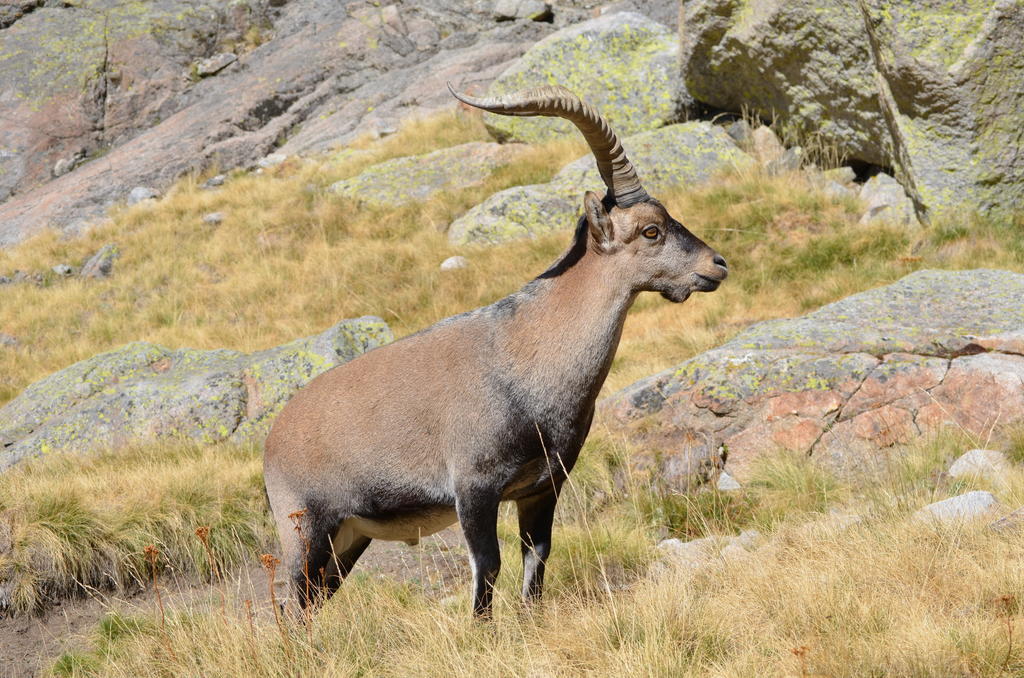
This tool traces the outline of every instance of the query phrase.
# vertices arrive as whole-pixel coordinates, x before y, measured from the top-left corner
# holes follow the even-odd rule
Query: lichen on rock
[[[633,11],[610,14],[562,29],[537,43],[516,63],[493,82],[487,92],[487,96],[497,96],[549,84],[564,86],[595,106],[621,135],[629,135],[677,121],[681,116],[683,105],[681,90],[675,83],[674,73],[678,50],[677,37],[665,26]],[[569,122],[555,118],[522,118],[485,114],[485,124],[498,138],[529,142],[538,142],[576,133]]]
[[[243,441],[264,435],[270,422],[294,392],[317,375],[393,339],[390,329],[380,318],[368,317],[343,321],[321,334],[253,354],[227,350],[169,349],[145,342],[136,342],[80,362],[35,383],[0,410],[0,471],[25,458],[51,453],[81,452],[100,447],[113,447],[155,439],[188,438],[208,443],[226,440]]]

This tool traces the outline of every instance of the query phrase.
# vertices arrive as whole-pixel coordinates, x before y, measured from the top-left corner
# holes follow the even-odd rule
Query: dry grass
[[[946,436],[919,444],[884,477],[829,483],[862,517],[848,526],[829,513],[830,502],[808,502],[801,497],[807,478],[819,473],[807,459],[782,456],[763,466],[746,497],[759,512],[794,502],[786,517],[769,528],[760,547],[744,555],[722,558],[699,570],[671,565],[642,571],[652,560],[650,529],[636,500],[621,492],[587,515],[565,507],[560,512],[551,566],[552,578],[544,606],[524,615],[516,598],[519,570],[514,543],[507,542],[493,625],[470,620],[468,592],[460,589],[440,601],[415,585],[354,575],[314,618],[309,626],[286,624],[283,635],[265,606],[250,626],[243,599],[260,599],[259,591],[237,593],[224,616],[216,600],[169,612],[163,628],[157,615],[127,619],[115,615],[101,625],[94,652],[64,655],[54,666],[56,676],[84,676],[474,676],[639,675],[652,676],[1008,676],[1024,672],[1024,652],[1008,642],[1020,621],[1016,602],[1024,596],[1024,533],[998,534],[973,523],[942,527],[913,520],[912,511],[929,501],[979,485],[944,482],[936,472],[971,441]],[[1024,502],[1024,470],[1017,468],[998,494],[1008,507]],[[600,454],[592,454],[583,483],[597,483]],[[593,493],[595,485],[571,489]]]
[[[33,610],[51,601],[95,589],[136,589],[150,578],[143,559],[144,546],[155,544],[176,574],[209,577],[211,565],[201,542],[195,537],[196,527],[210,526],[210,545],[222,566],[234,567],[274,541],[263,493],[261,453],[257,448],[203,447],[192,445],[154,445],[85,457],[58,457],[26,463],[4,474],[0,483],[0,608],[10,606],[15,611]]]

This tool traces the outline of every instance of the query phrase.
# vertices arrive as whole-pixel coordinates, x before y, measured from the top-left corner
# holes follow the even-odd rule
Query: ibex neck
[[[534,382],[534,386],[555,397],[580,400],[581,404],[594,402],[603,384],[618,345],[627,312],[635,297],[634,293],[619,281],[602,256],[588,252],[555,275],[542,276],[521,293],[520,302],[505,328],[504,343],[513,371]]]

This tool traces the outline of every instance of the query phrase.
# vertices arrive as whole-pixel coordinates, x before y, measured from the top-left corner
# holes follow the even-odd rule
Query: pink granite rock
[[[834,470],[844,473],[886,460],[887,451],[950,425],[987,440],[1004,426],[1024,419],[1024,275],[1001,271],[919,271],[892,285],[852,296],[800,318],[766,322],[751,327],[726,344],[622,390],[601,402],[600,414],[610,426],[623,429],[641,450],[632,463],[658,471],[669,485],[682,489],[721,465],[741,483],[747,480],[757,458],[780,449],[806,453]]]

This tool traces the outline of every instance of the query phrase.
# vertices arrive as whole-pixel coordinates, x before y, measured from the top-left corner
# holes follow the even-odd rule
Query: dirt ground
[[[90,649],[98,621],[107,613],[116,610],[123,614],[156,613],[156,597],[150,589],[117,593],[96,591],[77,599],[60,601],[39,614],[0,618],[0,678],[31,678],[45,672],[52,661],[66,651]],[[378,577],[414,581],[433,594],[441,596],[469,579],[469,569],[462,535],[456,526],[424,539],[416,547],[394,542],[373,542],[357,565],[355,572]],[[255,553],[252,565],[229,574],[226,578],[235,600],[252,599],[257,609],[269,608],[269,591],[265,572],[257,565]],[[160,585],[166,610],[206,601],[217,594],[210,585],[189,580],[172,578]]]

